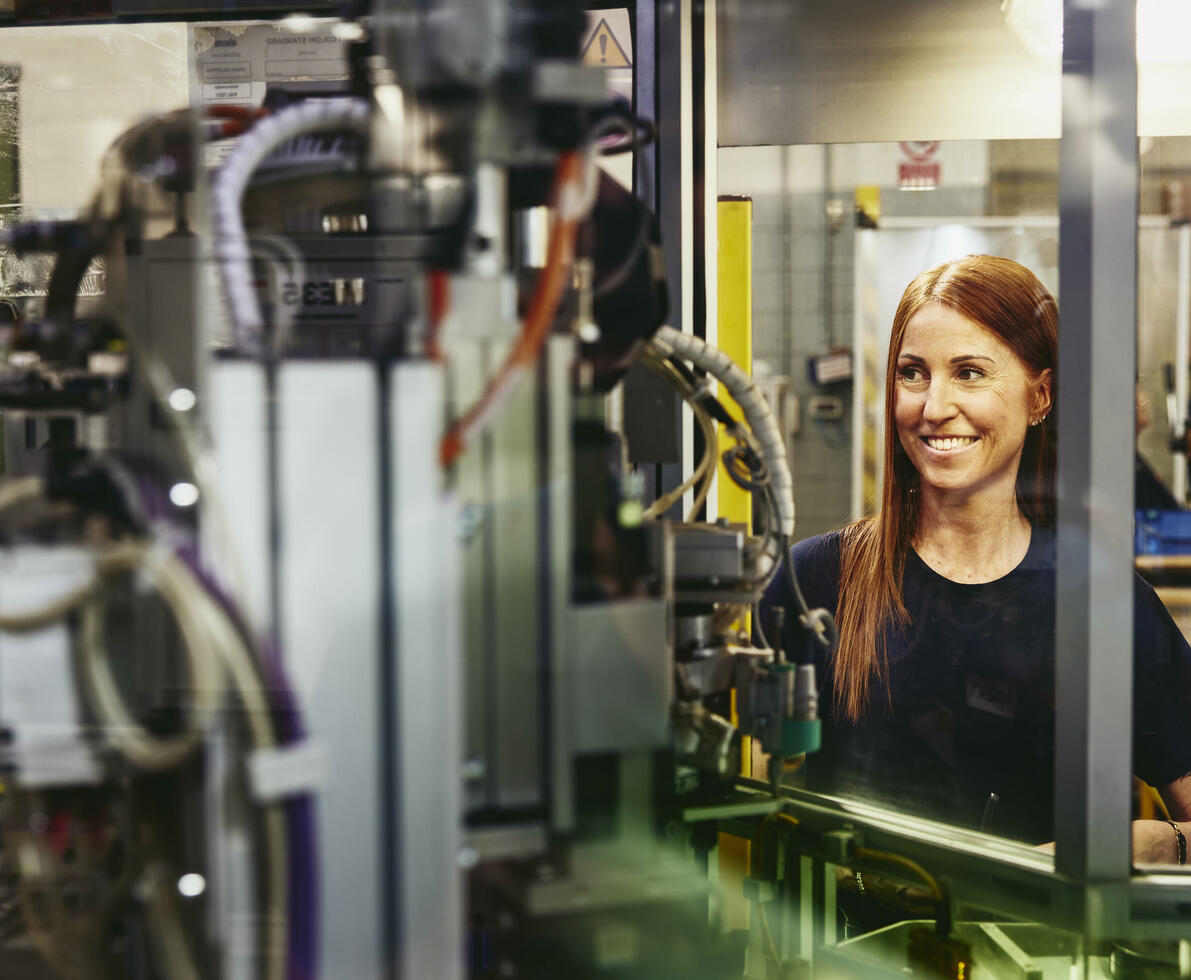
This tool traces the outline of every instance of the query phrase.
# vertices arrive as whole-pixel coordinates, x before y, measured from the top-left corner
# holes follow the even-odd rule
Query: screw
[[[474,504],[468,504],[461,508],[458,519],[458,531],[460,540],[465,543],[469,541],[479,532],[484,520],[484,512],[482,507]]]

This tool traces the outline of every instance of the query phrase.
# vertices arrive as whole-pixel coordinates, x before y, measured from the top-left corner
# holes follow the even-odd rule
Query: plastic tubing
[[[741,409],[769,470],[771,484],[776,502],[781,533],[788,539],[792,539],[795,520],[793,483],[785,445],[773,414],[765,398],[749,376],[724,353],[694,336],[663,324],[654,335],[654,340],[672,349],[678,356],[690,361],[723,384]]]
[[[507,358],[478,400],[447,432],[440,445],[440,461],[444,468],[450,467],[473,438],[489,426],[533,366],[549,334],[558,305],[567,288],[579,224],[594,201],[593,157],[590,152],[570,151],[560,156],[555,173],[553,199],[556,215],[549,242],[546,265],[538,276],[521,332]]]
[[[287,141],[305,133],[330,130],[350,130],[368,135],[371,115],[369,102],[361,99],[344,98],[306,101],[283,109],[261,120],[243,135],[216,175],[213,185],[213,217],[215,249],[237,347],[257,357],[265,352],[263,318],[253,286],[250,250],[241,209],[243,196],[254,172],[268,156]]]

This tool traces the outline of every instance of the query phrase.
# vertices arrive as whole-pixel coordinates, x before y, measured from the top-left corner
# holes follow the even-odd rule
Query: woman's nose
[[[953,415],[955,410],[950,387],[945,381],[932,382],[927,392],[923,413],[924,419],[928,421],[936,422],[945,420]]]

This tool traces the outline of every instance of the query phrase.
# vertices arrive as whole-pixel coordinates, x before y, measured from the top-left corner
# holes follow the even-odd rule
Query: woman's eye
[[[984,372],[978,368],[970,366],[964,366],[959,369],[957,376],[960,380],[967,381],[974,380],[985,377]]]
[[[899,375],[902,380],[908,382],[914,382],[923,380],[924,374],[920,368],[907,365],[899,368]]]

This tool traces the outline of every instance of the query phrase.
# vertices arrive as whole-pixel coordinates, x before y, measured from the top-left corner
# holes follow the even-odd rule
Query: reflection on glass
[[[721,183],[730,191],[774,198],[774,208],[758,202],[757,244],[793,266],[780,277],[759,275],[757,306],[779,314],[759,325],[760,372],[788,378],[808,411],[792,440],[800,522],[796,559],[810,603],[839,611],[842,653],[824,669],[825,750],[807,761],[802,778],[808,788],[1038,845],[1053,840],[1054,613],[1054,451],[1058,408],[1053,340],[1037,341],[1038,316],[1058,295],[1058,145],[1052,140],[731,149],[720,152]],[[1183,674],[1191,653],[1153,594],[1140,585],[1136,601],[1135,771],[1178,808],[1176,778],[1191,767],[1179,734],[1191,710],[1191,696]],[[1143,217],[1139,391],[1165,412],[1164,377],[1170,380],[1177,313],[1189,309],[1175,276],[1187,231]],[[838,347],[851,348],[855,377],[851,387],[808,384],[801,361]],[[1173,827],[1153,819],[1135,826],[1138,859],[1175,860]],[[1166,484],[1173,465],[1168,424],[1150,425],[1151,467]],[[1182,188],[1143,179],[1142,206],[1178,200]],[[1139,787],[1138,818],[1162,818],[1158,794]],[[817,409],[829,397],[844,403],[841,419],[821,418]],[[1165,141],[1151,141],[1142,151],[1165,159],[1178,151]],[[1013,260],[960,262],[973,253]],[[805,642],[791,629],[786,642]],[[780,582],[769,595],[780,602]]]
[[[1137,443],[1135,495],[1135,541],[1138,571],[1151,585],[1183,637],[1191,635],[1191,566],[1186,557],[1191,536],[1191,515],[1187,510],[1187,420],[1191,333],[1191,235],[1184,181],[1191,140],[1179,135],[1145,136],[1139,140],[1138,369],[1136,403]],[[1149,775],[1138,770],[1136,814],[1147,822],[1134,826],[1134,860],[1139,863],[1184,863],[1186,834],[1191,831],[1191,763],[1182,726],[1171,732],[1152,722],[1134,752],[1156,752],[1161,769]],[[1145,711],[1143,700],[1161,695],[1185,703],[1191,690],[1191,667],[1184,644],[1136,651],[1135,712]],[[1157,101],[1145,95],[1155,90],[1144,82],[1156,71],[1175,72],[1187,69],[1170,59],[1159,69],[1142,63],[1139,112],[1143,127],[1159,122]]]

